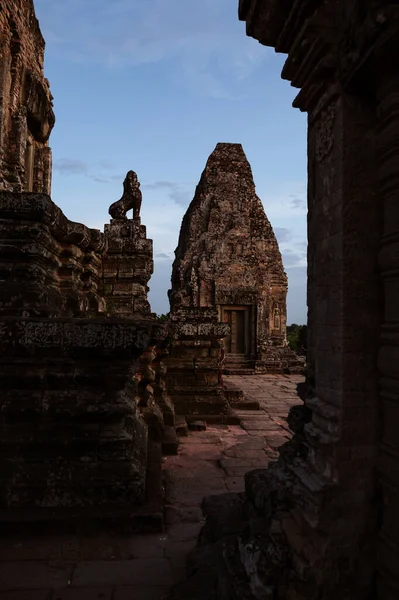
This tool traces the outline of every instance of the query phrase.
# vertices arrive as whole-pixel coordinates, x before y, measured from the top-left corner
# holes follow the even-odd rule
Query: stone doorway
[[[230,334],[225,339],[225,348],[227,354],[242,355],[248,355],[250,343],[249,336],[249,312],[248,307],[232,306],[227,306],[222,308],[222,320],[230,326]]]

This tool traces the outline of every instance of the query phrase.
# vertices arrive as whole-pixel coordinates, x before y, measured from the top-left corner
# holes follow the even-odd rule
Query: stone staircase
[[[251,375],[255,374],[255,361],[250,359],[246,356],[241,354],[230,354],[226,354],[224,374],[229,375]]]
[[[267,358],[263,360],[252,360],[242,355],[228,354],[226,357],[225,366],[223,372],[226,375],[243,375],[266,374],[279,374],[283,373],[290,374],[303,373],[305,365],[305,358],[297,356],[294,351],[287,346],[283,347],[270,347]]]

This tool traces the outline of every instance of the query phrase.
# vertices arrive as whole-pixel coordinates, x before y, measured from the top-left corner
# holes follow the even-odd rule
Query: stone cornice
[[[239,19],[246,21],[247,34],[265,45],[275,47],[276,51],[289,54],[281,76],[290,81],[293,86],[302,89],[293,105],[303,110],[311,110],[318,102],[328,80],[334,85],[339,82],[343,88],[355,85],[367,86],[367,80],[363,80],[362,73],[365,64],[370,65],[370,56],[383,52],[388,65],[397,61],[397,53],[395,47],[399,38],[399,7],[396,2],[377,2],[371,8],[361,11],[358,5],[341,2],[341,6],[334,0],[281,0],[240,0],[239,9]]]
[[[240,0],[239,5],[239,19],[246,22],[246,27],[247,35],[253,37],[265,46],[276,46],[280,34],[288,17],[293,5],[295,4],[295,0]]]
[[[345,36],[342,41],[341,52],[342,59],[339,68],[339,77],[344,87],[349,87],[355,85],[360,85],[365,88],[370,86],[370,76],[377,80],[382,72],[392,69],[397,70],[398,66],[399,24],[399,6],[394,6],[389,3],[384,7],[376,8],[368,14],[361,25],[355,22],[350,22]]]
[[[99,355],[105,355],[115,352],[125,354],[127,358],[133,353],[144,350],[151,343],[157,343],[165,338],[167,334],[167,326],[150,320],[132,321],[127,319],[105,318],[90,319],[84,318],[54,318],[50,319],[34,318],[23,319],[11,317],[3,317],[0,329],[0,356],[11,356],[22,352],[26,355],[34,354],[37,358],[51,349],[55,358],[67,355],[85,353],[89,349]]]
[[[48,195],[39,193],[27,193],[17,194],[10,192],[0,192],[0,219],[8,219],[18,221],[28,221],[39,222],[47,226],[56,240],[61,243],[70,244],[74,244],[87,251],[102,252],[106,246],[106,239],[103,233],[98,230],[89,228],[82,224],[69,221],[63,213],[52,201]]]

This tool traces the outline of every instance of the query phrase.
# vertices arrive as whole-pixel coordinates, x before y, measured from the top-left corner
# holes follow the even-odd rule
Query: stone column
[[[108,243],[108,249],[103,258],[103,294],[107,301],[108,314],[139,319],[152,317],[151,310],[147,297],[148,288],[147,284],[153,272],[153,251],[152,240],[146,239],[146,227],[141,225],[140,217],[133,219],[111,219],[110,224],[105,226],[104,232]]]
[[[50,146],[46,146],[42,148],[43,171],[43,175],[42,192],[51,195],[52,173],[52,152]]]
[[[378,199],[373,128],[375,119],[373,104],[361,95],[349,95],[331,81],[318,100],[302,92],[296,104],[309,111],[308,266],[309,277],[308,288],[309,327],[311,334],[311,364],[313,396],[304,402],[312,411],[312,421],[304,427],[307,459],[290,465],[298,478],[292,494],[296,507],[293,520],[282,523],[296,561],[308,564],[312,570],[317,589],[323,590],[323,598],[335,598],[337,589],[344,590],[344,597],[361,598],[372,583],[376,526],[376,468],[378,436],[378,380],[376,366],[380,313],[380,300],[377,261],[380,232],[381,213]],[[299,538],[308,540],[313,549],[303,544]],[[304,597],[307,593],[306,585],[302,582]]]
[[[378,564],[380,576],[379,597],[384,600],[393,600],[399,597],[399,519],[398,515],[399,499],[399,436],[397,427],[399,422],[399,142],[399,78],[397,72],[384,72],[378,91],[378,171],[383,213],[383,232],[379,260],[385,300],[378,365],[381,373],[381,393],[382,437],[380,461],[380,469],[383,491],[383,504],[380,540],[378,551]]]
[[[5,31],[0,33],[0,46],[2,55],[0,59],[0,174],[2,178],[0,185],[1,189],[5,189],[9,186],[6,180],[4,171],[5,167],[4,163],[6,158],[7,136],[10,119],[9,108],[11,85],[11,53],[10,49],[11,31]]]
[[[221,359],[222,340],[228,333],[228,325],[218,322],[216,309],[204,308],[191,308],[187,307],[177,309],[171,313],[169,327],[169,336],[171,340],[169,348],[169,355],[164,361],[167,367],[166,380],[169,394],[177,414],[188,416],[192,418],[199,417],[216,420],[218,415],[223,419],[223,415],[227,420],[231,410],[223,389],[220,378],[222,366]]]
[[[163,418],[166,426],[175,426],[175,413],[173,405],[169,395],[166,383],[167,371],[167,367],[165,363],[170,352],[164,343],[156,347],[156,358],[152,367],[155,369],[156,377],[154,391],[155,399],[163,414]]]

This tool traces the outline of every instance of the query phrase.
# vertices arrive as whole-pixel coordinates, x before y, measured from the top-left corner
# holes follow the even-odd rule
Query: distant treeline
[[[306,355],[307,341],[307,325],[302,325],[292,324],[287,326],[287,339],[289,347],[293,350],[299,355]]]

